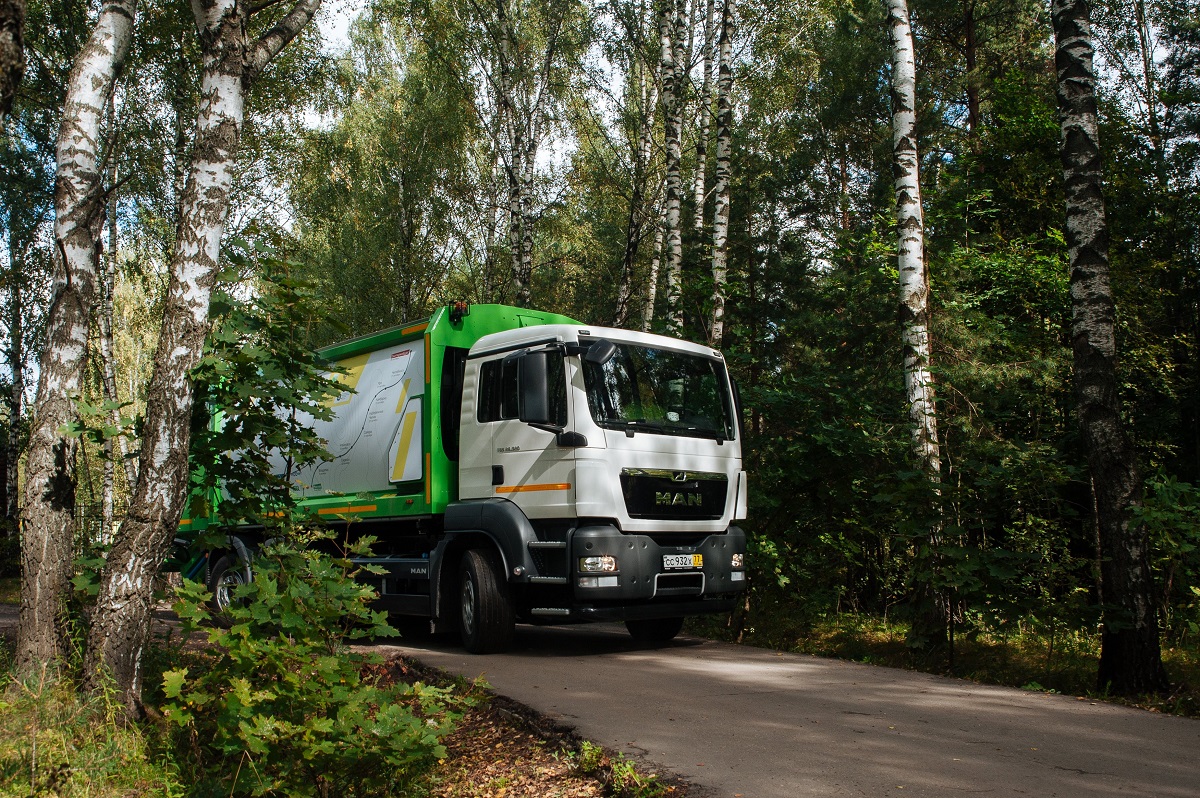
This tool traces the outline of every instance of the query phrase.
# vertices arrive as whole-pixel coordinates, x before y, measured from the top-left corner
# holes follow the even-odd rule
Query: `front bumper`
[[[728,611],[733,595],[745,589],[745,534],[739,527],[731,526],[725,533],[709,535],[692,544],[682,545],[670,542],[667,534],[656,536],[623,533],[613,526],[589,526],[576,529],[570,539],[569,569],[571,590],[577,606],[608,602],[652,602],[690,607],[697,602],[716,605],[715,598],[728,599],[718,606],[683,610],[673,615]],[[584,572],[579,569],[581,558],[614,557],[616,566],[614,571]],[[668,557],[678,560],[692,558],[699,554],[700,565],[683,568],[667,567]],[[734,566],[735,554],[742,564]]]

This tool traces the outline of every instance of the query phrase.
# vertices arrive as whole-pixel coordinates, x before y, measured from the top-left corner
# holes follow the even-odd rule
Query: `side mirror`
[[[617,353],[617,347],[611,341],[604,339],[598,339],[591,343],[584,354],[584,361],[599,365],[604,365]]]
[[[550,406],[549,359],[552,353],[548,351],[527,352],[518,359],[518,410],[519,420],[526,423],[540,425],[552,425],[552,414]]]

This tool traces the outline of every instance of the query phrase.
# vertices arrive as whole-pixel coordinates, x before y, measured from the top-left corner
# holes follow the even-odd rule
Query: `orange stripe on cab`
[[[497,486],[495,489],[496,493],[506,494],[513,493],[568,490],[573,486],[569,483],[548,483],[546,484],[514,485],[515,486]]]

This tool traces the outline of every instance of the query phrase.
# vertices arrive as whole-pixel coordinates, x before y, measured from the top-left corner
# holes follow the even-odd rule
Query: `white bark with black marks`
[[[904,378],[910,424],[912,449],[922,469],[931,480],[939,482],[941,466],[931,362],[931,351],[928,270],[924,255],[924,227],[919,175],[919,160],[916,137],[916,77],[912,32],[906,0],[888,0],[888,23],[892,46],[892,81],[893,165],[898,243],[898,259]]]
[[[661,66],[663,87],[665,170],[665,196],[663,206],[663,219],[665,240],[666,286],[666,334],[679,336],[683,330],[682,285],[682,239],[681,220],[683,189],[682,166],[682,133],[686,85],[686,55],[685,36],[687,32],[685,0],[664,0],[660,16]]]
[[[711,131],[713,96],[713,82],[712,77],[714,44],[715,0],[706,0],[704,21],[701,46],[701,68],[702,72],[701,87],[698,99],[699,126],[695,148],[696,165],[693,177],[693,214],[692,225],[697,237],[702,237],[704,228],[704,213],[706,201],[708,145]]]
[[[76,416],[72,398],[81,392],[87,352],[87,341],[96,285],[100,230],[104,209],[100,155],[100,124],[131,41],[137,0],[109,0],[102,8],[90,38],[78,56],[71,73],[56,148],[55,217],[54,230],[57,254],[45,341],[41,355],[39,382],[32,417],[22,512],[22,595],[16,657],[17,671],[26,675],[44,667],[56,667],[63,650],[62,612],[68,595],[73,556],[76,440],[62,436],[58,430]]]
[[[658,217],[662,214],[656,213],[655,236],[646,287],[646,296],[641,319],[640,330],[644,332],[650,332],[653,324],[655,308],[657,297],[657,289],[665,242],[665,230],[662,220]],[[663,199],[659,197],[654,205],[660,207]]]
[[[721,11],[719,41],[717,94],[715,196],[712,262],[711,266],[713,286],[710,340],[713,346],[719,348],[723,345],[725,329],[725,314],[728,261],[728,233],[730,217],[731,195],[732,127],[732,43],[735,27],[733,0],[721,0]]]
[[[187,457],[193,396],[190,372],[200,359],[209,324],[209,305],[220,263],[220,246],[229,207],[233,167],[240,142],[246,90],[274,56],[306,26],[318,8],[321,0],[301,0],[258,40],[250,44],[247,32],[248,10],[240,0],[192,0],[203,56],[203,77],[191,166],[181,202],[181,213],[161,332],[147,401],[140,469],[131,502],[105,566],[88,641],[85,663],[85,686],[100,690],[110,674],[124,704],[134,713],[140,707],[141,657],[148,632],[155,575],[168,552],[183,509],[188,477]]]

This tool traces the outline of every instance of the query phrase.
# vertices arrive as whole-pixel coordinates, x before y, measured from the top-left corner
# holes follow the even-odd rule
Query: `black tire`
[[[632,619],[624,622],[632,638],[638,643],[653,644],[665,643],[676,637],[682,628],[684,620],[681,616],[670,618],[648,619]]]
[[[510,647],[515,632],[515,615],[512,598],[504,576],[502,563],[496,552],[490,549],[473,549],[466,552],[460,564],[459,583],[459,623],[463,645],[468,652],[478,654],[503,652]]]
[[[250,566],[235,554],[227,553],[220,556],[210,568],[207,588],[212,595],[210,606],[213,623],[219,626],[228,627],[232,621],[227,612],[229,607],[235,600],[232,594],[238,586],[249,583],[252,579]]]

